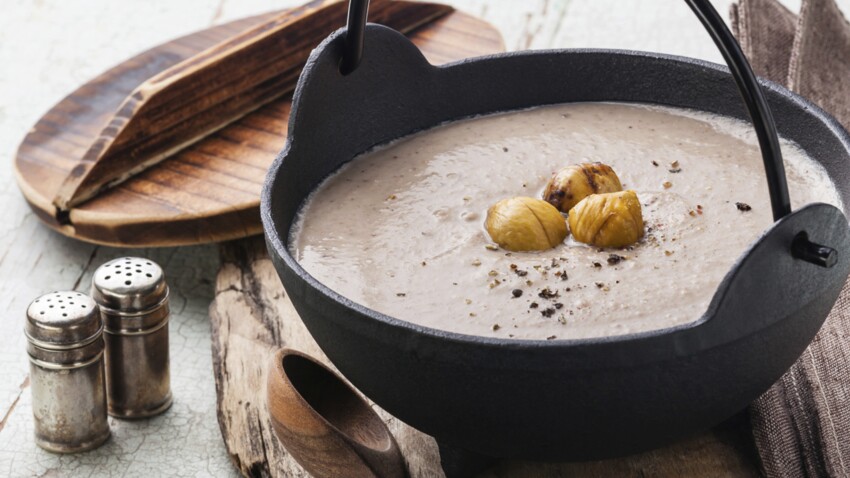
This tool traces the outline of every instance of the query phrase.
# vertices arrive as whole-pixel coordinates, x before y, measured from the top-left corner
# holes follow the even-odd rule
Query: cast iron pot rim
[[[402,320],[377,311],[345,297],[319,281],[306,271],[292,256],[278,233],[272,213],[271,196],[278,173],[290,149],[292,133],[297,131],[294,119],[298,105],[294,105],[289,122],[289,136],[284,147],[268,169],[261,196],[261,218],[267,244],[273,248],[271,252],[279,257],[286,266],[308,285],[329,299],[366,317],[387,326],[407,332],[453,343],[513,349],[548,347],[556,348],[632,342],[673,333],[701,326],[711,318],[722,297],[713,296],[705,312],[697,320],[669,327],[628,334],[572,339],[520,339],[491,337],[458,333],[429,327]],[[676,55],[635,50],[588,48],[570,49],[548,49],[515,51],[474,57],[431,67],[437,69],[449,69],[459,65],[482,61],[495,61],[516,56],[585,55],[608,55],[626,57],[635,57],[683,64],[721,72],[732,82],[731,74],[727,66],[704,60]],[[850,153],[850,135],[833,116],[805,98],[770,80],[758,77],[760,85],[768,93],[774,93],[789,100],[797,107],[807,112],[827,127]],[[717,289],[734,274],[756,244],[760,242],[768,231],[788,217],[775,222],[750,243],[738,257],[719,284]],[[516,111],[528,108],[522,108],[515,110],[493,111],[487,113],[455,118],[403,136],[418,134],[443,124],[477,117]],[[326,42],[340,39],[341,29],[328,38],[313,52],[321,50]],[[300,79],[294,95],[295,102],[302,84]],[[653,104],[672,107],[661,103],[632,102],[636,104]],[[542,103],[533,107],[560,104],[564,103]],[[366,151],[360,153],[341,164],[345,164]],[[618,103],[630,103],[626,100],[617,100]],[[740,340],[746,336],[739,336],[732,341]],[[291,230],[291,224],[287,231],[287,239]],[[747,335],[758,333],[760,328]],[[719,347],[722,343],[708,348]]]

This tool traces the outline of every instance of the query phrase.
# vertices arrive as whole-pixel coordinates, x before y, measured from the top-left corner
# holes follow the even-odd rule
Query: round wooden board
[[[259,197],[267,168],[285,143],[291,99],[289,95],[264,106],[151,168],[70,211],[70,225],[59,225],[52,201],[59,186],[129,93],[145,80],[187,58],[280,12],[271,12],[206,29],[157,46],[118,65],[82,86],[57,104],[40,119],[25,138],[17,153],[15,171],[19,186],[32,210],[48,226],[72,238],[94,243],[123,247],[148,247],[184,245],[217,242],[260,234]],[[501,35],[489,23],[456,11],[414,31],[409,35],[432,64],[441,64],[465,58],[504,51]]]

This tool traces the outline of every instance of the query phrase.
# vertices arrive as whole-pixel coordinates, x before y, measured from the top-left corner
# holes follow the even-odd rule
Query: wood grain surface
[[[397,443],[382,419],[360,395],[340,376],[317,361],[299,351],[291,349],[280,349],[269,362],[267,377],[267,409],[274,433],[291,456],[309,473],[318,477],[344,476],[354,478],[406,478],[406,468]]]
[[[347,4],[336,0],[316,0],[301,7],[280,13],[173,66],[137,86],[126,98],[62,183],[53,202],[62,214],[106,189],[122,182],[262,106],[293,91],[301,71],[311,51],[332,31],[345,23]],[[388,25],[405,33],[450,12],[454,9],[447,5],[380,0],[370,4],[370,21]],[[68,127],[69,116],[59,128]],[[97,91],[88,100],[97,101]]]
[[[291,95],[287,94],[207,136],[164,160],[154,168],[147,169],[76,207],[58,214],[54,202],[57,192],[66,188],[65,196],[73,195],[78,179],[65,180],[77,167],[81,175],[88,170],[85,164],[116,164],[112,162],[79,161],[102,134],[103,125],[113,120],[121,124],[124,120],[112,116],[119,108],[128,107],[125,100],[140,84],[202,51],[260,22],[279,21],[279,14],[273,13],[192,34],[158,46],[115,67],[78,89],[56,105],[34,126],[21,145],[15,162],[18,184],[36,215],[49,226],[74,238],[100,244],[129,247],[169,246],[222,241],[260,233],[259,196],[267,168],[285,142]],[[422,20],[406,16],[403,9],[381,1],[369,16],[405,30],[420,24]],[[474,42],[481,23],[468,15],[459,17],[432,30],[442,36],[462,32]],[[442,62],[474,55],[475,50],[467,48],[465,41],[448,49],[437,41],[432,49],[435,61]],[[296,64],[303,64],[306,54],[322,39],[314,35],[302,41]],[[344,5],[339,3],[334,9],[324,30],[333,31],[333,23],[344,25]],[[425,5],[414,8],[429,19],[444,11]],[[113,171],[100,176],[95,185],[115,176]],[[294,80],[300,67],[296,66],[287,79]],[[281,91],[288,92],[292,88],[279,84]],[[130,171],[125,163],[118,171]]]
[[[248,203],[258,190],[253,184],[263,176],[262,159],[274,152],[268,151],[261,155],[251,151],[241,156],[236,154],[237,146],[247,132],[240,130],[241,136],[231,137],[216,135],[196,145],[197,149],[168,160],[155,170],[150,170],[71,211],[69,218],[74,225],[63,225],[56,219],[53,198],[67,175],[85,153],[91,143],[131,91],[145,80],[199,52],[270,17],[263,15],[212,28],[200,35],[192,34],[148,50],[107,71],[67,96],[44,115],[26,137],[19,148],[15,164],[18,184],[33,211],[44,223],[66,235],[102,244],[142,246],[148,244],[161,245],[198,242],[205,237],[210,240],[216,237],[215,231],[229,224],[244,224],[244,233],[254,232],[249,216],[236,209],[222,218],[191,226],[197,217],[203,217],[210,201],[220,207],[228,206],[216,200],[218,190],[222,189]],[[182,233],[172,241],[157,243],[163,227],[175,228]],[[231,163],[238,156],[243,164],[231,174]],[[279,129],[267,133],[283,144]],[[273,117],[282,108],[268,105]],[[208,154],[210,149],[231,154]],[[160,221],[169,216],[172,221]],[[204,179],[210,171],[212,176]]]

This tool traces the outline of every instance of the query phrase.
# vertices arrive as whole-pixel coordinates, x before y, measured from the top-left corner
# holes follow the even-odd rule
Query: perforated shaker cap
[[[108,262],[102,265],[95,271],[92,283],[92,297],[99,305],[113,310],[130,313],[146,311],[160,304],[168,295],[168,289],[162,268],[157,264],[149,259],[134,257],[121,257]]]
[[[64,349],[84,345],[99,336],[102,330],[102,322],[97,305],[89,296],[78,292],[70,291],[58,291],[43,295],[33,301],[27,309],[27,319],[25,330],[28,340],[37,346],[50,349]]]

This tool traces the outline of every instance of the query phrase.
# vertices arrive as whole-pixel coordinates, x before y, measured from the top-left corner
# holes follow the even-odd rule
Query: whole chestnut
[[[566,167],[555,173],[549,181],[543,193],[543,199],[550,203],[563,213],[568,213],[579,201],[592,194],[606,193],[622,191],[622,187],[619,178],[611,167],[598,161],[593,163],[583,163]]]
[[[570,210],[568,220],[573,237],[578,241],[600,247],[622,247],[630,245],[638,241],[644,234],[644,225],[642,215],[641,205],[635,192],[630,190],[619,192],[589,195]]]
[[[492,240],[505,249],[512,251],[535,251],[551,249],[564,241],[568,233],[565,219],[555,207],[543,200],[527,197],[513,197],[498,202],[489,208],[485,222],[485,226]]]

